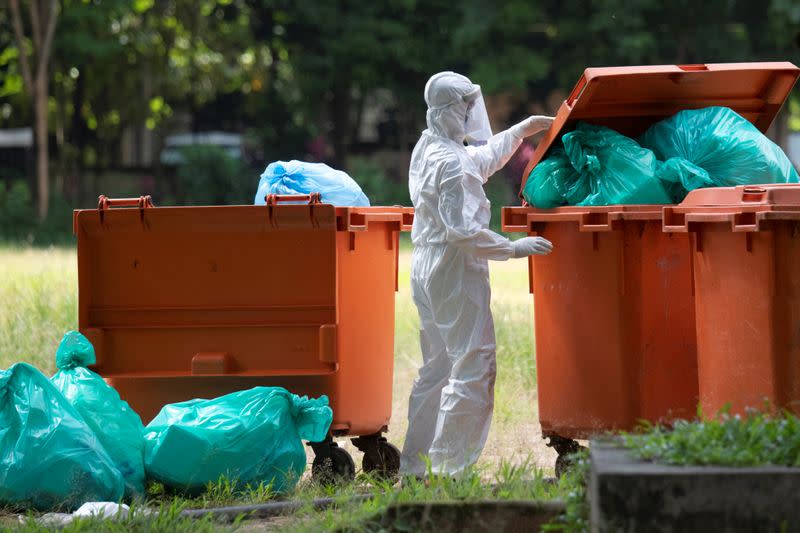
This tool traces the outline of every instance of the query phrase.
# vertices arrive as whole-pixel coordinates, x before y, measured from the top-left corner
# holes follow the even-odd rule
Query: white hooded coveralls
[[[447,72],[433,76],[426,86],[427,127],[413,150],[409,174],[409,189],[415,212],[412,234],[414,248],[411,272],[412,293],[421,321],[420,341],[423,363],[413,387],[409,403],[409,425],[401,460],[401,470],[404,474],[423,475],[426,467],[421,457],[428,454],[434,474],[457,475],[477,461],[487,439],[493,411],[496,343],[491,311],[488,260],[506,260],[514,256],[514,247],[508,239],[489,230],[490,204],[482,187],[489,177],[505,165],[529,132],[529,125],[524,122],[494,136],[482,147],[463,146],[467,106],[464,97],[475,92],[476,87],[464,76]]]

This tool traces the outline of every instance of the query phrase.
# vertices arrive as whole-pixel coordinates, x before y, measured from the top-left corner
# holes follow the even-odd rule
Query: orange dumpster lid
[[[800,73],[800,68],[789,62],[764,62],[760,63],[740,63],[587,68],[569,96],[560,107],[553,124],[535,150],[522,176],[520,194],[532,169],[542,160],[552,146],[579,121],[605,126],[631,137],[639,136],[651,125],[682,110],[719,106],[730,107],[764,132],[769,128],[791,91]]]

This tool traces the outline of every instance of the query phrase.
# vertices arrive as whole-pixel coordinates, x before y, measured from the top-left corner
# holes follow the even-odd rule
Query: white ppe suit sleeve
[[[495,173],[499,170],[506,164],[522,143],[522,137],[518,135],[514,129],[510,128],[491,137],[485,146],[467,146],[466,148],[468,153],[476,165],[484,183]]]
[[[490,260],[503,261],[507,260],[513,256],[514,250],[512,242],[508,239],[488,229],[482,227],[471,214],[475,211],[475,206],[470,205],[469,199],[474,196],[467,192],[463,173],[460,163],[456,160],[449,160],[442,163],[440,169],[438,211],[446,228],[446,238],[447,242],[472,255]],[[477,180],[471,180],[477,187],[481,187]]]

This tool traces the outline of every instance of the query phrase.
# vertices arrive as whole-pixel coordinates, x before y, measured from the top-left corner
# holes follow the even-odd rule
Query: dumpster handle
[[[267,208],[268,216],[270,223],[273,228],[277,228],[277,224],[273,217],[273,207],[282,202],[300,202],[307,201],[308,206],[311,219],[311,223],[314,228],[318,228],[319,225],[314,212],[314,206],[322,204],[321,197],[321,193],[315,192],[305,195],[284,195],[270,194],[265,196],[265,204]]]
[[[102,211],[114,207],[138,207],[139,209],[150,208],[154,207],[154,204],[150,195],[145,196],[141,196],[138,198],[125,198],[115,199],[109,198],[104,195],[100,195],[98,201],[98,209]]]
[[[305,195],[284,195],[270,194],[265,197],[265,201],[266,205],[275,205],[282,202],[292,202],[307,201],[309,205],[318,204],[322,203],[321,198],[321,193],[317,192]]]
[[[145,223],[144,210],[147,208],[153,208],[154,204],[150,195],[145,196],[141,196],[138,198],[129,198],[113,199],[109,198],[104,195],[100,195],[98,199],[98,209],[101,225],[104,221],[104,212],[112,207],[136,207],[139,209],[140,217],[143,225],[147,225]]]

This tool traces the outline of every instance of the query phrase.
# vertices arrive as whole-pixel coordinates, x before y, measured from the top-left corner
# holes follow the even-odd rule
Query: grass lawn
[[[451,497],[471,489],[469,483],[497,484],[499,475],[512,478],[540,480],[542,475],[551,475],[556,454],[541,439],[536,407],[535,368],[533,357],[530,296],[528,292],[527,261],[517,260],[491,264],[494,314],[498,341],[496,398],[495,415],[487,446],[476,471],[477,478],[451,489]],[[48,249],[0,248],[0,367],[5,368],[18,361],[28,361],[50,375],[54,370],[54,353],[64,331],[77,328],[77,274],[76,255],[73,249]],[[400,289],[397,295],[395,369],[393,412],[388,439],[401,448],[406,427],[408,396],[421,359],[418,343],[418,322],[409,287],[410,249],[404,248],[401,258]],[[227,499],[214,497],[191,503],[205,505],[236,502],[238,497],[228,495]],[[360,465],[360,453],[347,441],[339,441],[353,454],[356,464]],[[536,481],[530,495],[537,495],[542,489]],[[487,490],[474,489],[474,494],[491,495]],[[311,485],[301,482],[300,492]],[[523,495],[515,484],[514,495]],[[308,487],[304,493],[315,492]]]

